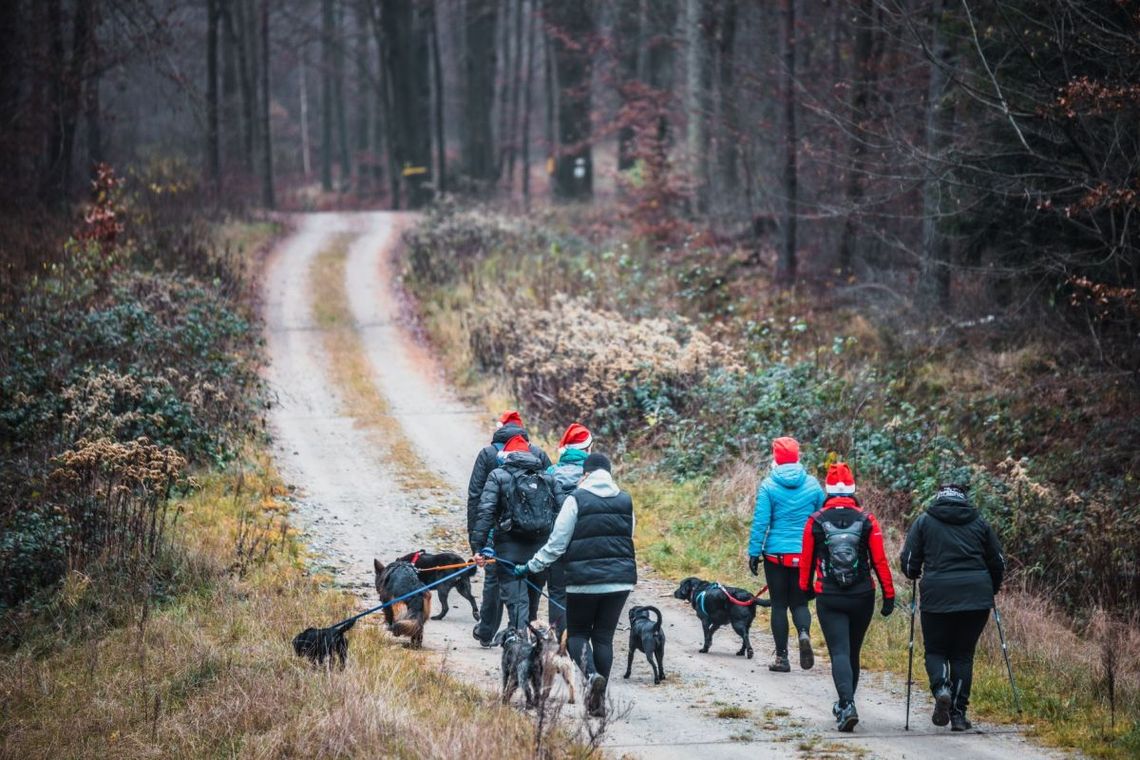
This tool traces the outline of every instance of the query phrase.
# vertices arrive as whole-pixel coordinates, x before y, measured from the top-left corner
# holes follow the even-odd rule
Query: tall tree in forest
[[[556,198],[567,200],[590,198],[593,191],[591,105],[592,60],[597,46],[595,9],[593,0],[545,0],[544,15],[553,57],[554,78],[557,85],[556,111],[557,137],[553,190]]]
[[[954,118],[954,103],[950,95],[952,78],[951,74],[956,64],[956,39],[948,30],[949,19],[945,0],[936,0],[933,8],[930,50],[930,73],[925,124],[926,156],[924,163],[922,223],[922,245],[920,261],[919,294],[928,303],[945,305],[949,299],[950,278],[949,243],[942,229],[944,177],[946,162],[945,152],[950,144]]]
[[[335,54],[334,49],[336,42],[334,38],[335,15],[334,0],[321,0],[321,88],[320,92],[321,114],[321,177],[322,189],[326,192],[331,192],[333,188],[332,170],[334,159],[334,87],[333,83]]]
[[[357,179],[355,185],[363,194],[371,181],[367,167],[371,135],[370,126],[374,101],[369,95],[372,83],[369,61],[369,36],[367,32],[367,11],[362,6],[361,0],[357,0],[354,6],[355,30],[354,35],[355,95],[354,100],[356,116],[353,145],[355,171]]]
[[[431,150],[432,146],[429,26],[430,15],[420,3],[413,4],[400,0],[380,0],[380,22],[383,34],[383,47],[390,85],[392,106],[388,113],[389,133],[397,166],[392,169],[403,177],[410,208],[420,208],[431,199]]]
[[[524,76],[523,48],[524,44],[523,30],[524,26],[524,0],[515,0],[513,17],[514,27],[514,64],[511,76],[511,95],[508,119],[508,127],[506,141],[507,169],[506,173],[508,191],[513,190],[513,185],[516,161],[519,151],[519,113]]]
[[[219,106],[219,78],[218,74],[219,52],[219,31],[222,0],[207,0],[207,81],[206,94],[207,116],[207,130],[205,172],[208,184],[216,195],[221,192],[221,158]]]
[[[616,3],[613,35],[617,58],[617,90],[625,111],[630,111],[635,101],[640,97],[646,73],[646,0],[620,0]],[[625,120],[619,125],[617,165],[620,172],[634,167],[634,125]]]
[[[262,56],[261,67],[261,106],[260,113],[262,137],[262,205],[271,209],[275,207],[275,198],[270,106],[271,99],[270,88],[270,63],[271,57],[269,0],[261,0],[260,17],[260,51]]]
[[[339,0],[335,3],[334,12],[333,45],[333,96],[336,127],[337,152],[340,168],[340,187],[343,191],[350,182],[352,170],[347,118],[347,112],[344,93],[345,77],[345,49],[347,42],[345,38],[344,16],[345,12],[343,0]]]
[[[717,175],[720,197],[731,205],[735,205],[739,186],[739,144],[742,136],[739,126],[736,85],[736,64],[735,51],[738,5],[738,0],[723,0],[719,5],[719,15],[717,27],[717,120],[718,126],[717,151]]]
[[[686,111],[688,164],[694,187],[694,200],[698,213],[704,213],[708,207],[709,176],[708,151],[709,144],[708,127],[708,112],[709,66],[707,44],[709,0],[685,0],[685,16],[684,25],[686,58],[685,107]]]
[[[444,82],[442,64],[442,56],[440,51],[439,16],[435,0],[429,0],[428,10],[429,14],[431,52],[432,58],[432,89],[434,102],[435,138],[437,158],[437,185],[439,192],[443,193],[448,191],[447,180],[446,155]]]
[[[528,4],[529,10],[526,37],[527,42],[526,47],[527,52],[525,68],[526,73],[523,92],[522,110],[521,141],[522,191],[525,205],[529,208],[530,194],[530,120],[535,62],[535,48],[538,41],[536,37],[536,21],[538,14],[537,9],[534,4],[538,0],[529,0]]]
[[[493,182],[497,177],[492,119],[495,96],[495,79],[497,52],[495,44],[498,8],[498,0],[468,0],[464,6],[465,22],[463,26],[465,38],[463,69],[463,124],[461,144],[463,175],[477,182]]]
[[[796,0],[785,0],[783,16],[783,63],[781,95],[784,109],[784,138],[785,158],[782,181],[784,197],[784,210],[782,222],[783,234],[782,246],[777,261],[777,280],[784,284],[791,284],[795,280],[797,269],[797,234],[798,192],[796,109],[797,100],[795,87],[796,43]]]
[[[47,18],[49,26],[51,91],[50,100],[52,109],[48,138],[45,170],[42,174],[41,196],[45,201],[56,203],[67,197],[71,190],[76,130],[83,100],[83,89],[93,48],[97,0],[77,0],[71,26],[72,40],[70,55],[66,53],[64,16],[60,0],[47,0]]]
[[[869,110],[869,100],[875,76],[875,65],[873,39],[873,12],[874,0],[857,0],[853,17],[855,32],[853,56],[853,74],[854,80],[851,90],[849,139],[846,173],[846,197],[847,209],[839,249],[839,269],[846,274],[851,274],[856,263],[857,223],[860,205],[862,204],[867,172],[867,150],[870,134],[868,130]]]

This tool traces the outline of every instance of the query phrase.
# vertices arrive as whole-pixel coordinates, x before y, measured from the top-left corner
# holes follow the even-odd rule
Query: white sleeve
[[[564,554],[573,535],[577,520],[578,506],[574,496],[570,495],[564,501],[547,542],[534,556],[528,563],[528,569],[532,572],[538,573],[543,571]]]

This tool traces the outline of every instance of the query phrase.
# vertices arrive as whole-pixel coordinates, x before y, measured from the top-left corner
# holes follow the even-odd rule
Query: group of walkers
[[[579,423],[570,424],[559,443],[558,462],[554,465],[540,448],[531,443],[517,411],[507,411],[500,417],[491,444],[481,450],[474,466],[468,490],[468,525],[470,545],[476,560],[484,569],[483,615],[472,633],[482,646],[490,647],[505,605],[509,628],[516,629],[536,620],[540,590],[545,585],[550,598],[549,621],[560,637],[565,629],[569,655],[583,670],[587,680],[586,707],[589,716],[604,717],[606,687],[613,661],[613,638],[625,603],[637,580],[633,538],[634,524],[632,498],[614,484],[609,457],[594,452],[591,432]]]
[[[548,588],[550,625],[561,635],[566,630],[569,653],[587,678],[586,709],[590,716],[604,716],[606,686],[613,660],[613,638],[625,603],[637,580],[633,540],[634,520],[632,499],[613,482],[610,459],[593,451],[592,433],[579,423],[570,424],[560,441],[556,465],[529,438],[518,411],[503,412],[490,444],[479,451],[468,489],[468,528],[471,551],[484,570],[483,613],[472,634],[485,647],[491,646],[505,607],[511,629],[536,621],[541,587]],[[882,593],[881,616],[890,616],[895,608],[895,590],[878,520],[858,502],[853,472],[843,461],[829,466],[824,487],[801,464],[799,443],[785,436],[773,441],[771,469],[758,487],[748,551],[750,572],[758,576],[762,564],[771,600],[771,629],[776,650],[770,671],[790,672],[788,613],[794,626],[800,668],[814,667],[809,601],[813,599],[828,652],[837,696],[833,711],[839,731],[850,732],[859,721],[854,701],[860,674],[860,652],[876,606],[875,579]],[[1004,566],[998,537],[970,503],[965,486],[946,483],[909,530],[899,562],[904,576],[920,583],[926,668],[934,701],[933,724],[961,732],[972,727],[967,717],[974,653],[1003,578]]]
[[[890,616],[895,608],[895,590],[878,521],[858,502],[852,470],[842,461],[830,465],[823,488],[799,462],[799,444],[786,437],[774,440],[772,468],[758,488],[749,547],[749,569],[756,576],[762,559],[771,600],[771,626],[776,652],[770,671],[789,672],[789,610],[796,630],[800,667],[808,670],[814,665],[808,603],[813,598],[830,659],[837,700],[832,707],[839,731],[851,732],[859,719],[854,700],[860,673],[860,652],[875,611],[875,576],[882,594],[881,616]],[[1003,579],[1004,563],[996,534],[970,503],[965,486],[946,483],[910,528],[899,561],[904,575],[911,580],[921,579],[921,622],[925,645],[925,663],[934,700],[932,723],[961,732],[972,727],[967,717],[975,649]]]

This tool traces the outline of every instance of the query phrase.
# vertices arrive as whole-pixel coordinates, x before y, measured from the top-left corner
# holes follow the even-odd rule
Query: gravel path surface
[[[416,548],[464,551],[465,491],[471,461],[491,432],[490,414],[466,407],[446,384],[430,352],[416,343],[402,324],[388,256],[404,218],[390,213],[324,213],[300,216],[296,233],[280,244],[268,264],[264,284],[269,366],[266,377],[278,397],[270,416],[276,460],[285,479],[296,488],[296,517],[323,562],[336,573],[339,582],[361,594],[363,604],[373,602],[371,558],[387,561]],[[665,615],[667,682],[655,687],[643,657],[635,660],[632,679],[623,681],[627,635],[619,630],[611,696],[625,716],[611,725],[605,744],[614,756],[688,759],[700,752],[711,758],[810,757],[830,752],[833,757],[1016,759],[1053,756],[1008,726],[956,735],[930,725],[927,694],[916,687],[911,732],[903,732],[903,685],[878,674],[865,674],[857,702],[862,721],[852,735],[837,734],[829,710],[834,698],[826,657],[819,654],[813,671],[772,674],[765,667],[772,654],[765,615],[759,615],[752,634],[756,659],[736,658],[732,631],[719,631],[710,654],[700,655],[701,627],[689,607],[671,598],[672,585],[646,571],[631,603],[658,605]],[[382,438],[346,416],[329,371],[321,333],[312,322],[309,279],[314,259],[337,235],[347,231],[356,234],[346,261],[346,294],[377,386],[422,461],[448,486],[445,493],[402,492]],[[453,593],[448,618],[428,623],[424,647],[439,652],[456,676],[497,688],[499,650],[482,650],[470,635],[473,621],[464,601]],[[731,706],[745,708],[746,718],[716,718],[717,712]]]

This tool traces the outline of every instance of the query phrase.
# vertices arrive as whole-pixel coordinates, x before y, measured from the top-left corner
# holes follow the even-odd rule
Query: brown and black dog
[[[424,626],[431,612],[431,591],[425,590],[382,610],[389,631],[396,636],[409,636],[412,648],[418,648],[422,646]],[[375,585],[380,601],[385,603],[425,587],[411,562],[396,561],[385,567],[378,559],[374,559]]]
[[[425,584],[431,584],[455,572],[456,568],[445,570],[433,570],[437,567],[457,565],[465,562],[465,558],[453,552],[430,553],[422,550],[400,556],[397,561],[410,562],[419,572],[420,580]],[[473,565],[471,570],[439,585],[434,588],[441,607],[439,613],[430,619],[435,620],[442,620],[449,610],[448,595],[453,588],[470,603],[473,617],[477,622],[480,618],[479,609],[472,591],[470,579],[476,569]]]

